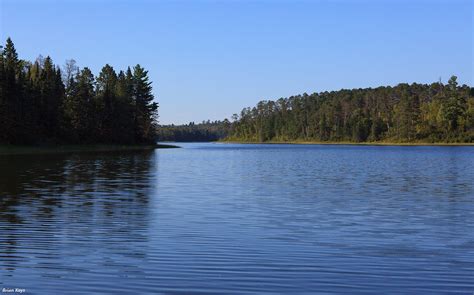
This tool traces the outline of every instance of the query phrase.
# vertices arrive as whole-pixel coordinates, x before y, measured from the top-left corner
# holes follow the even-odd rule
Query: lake
[[[28,294],[150,294],[155,293],[178,294],[332,293],[415,294],[474,294],[474,147],[430,147],[322,145],[252,145],[201,143],[187,143],[180,149],[161,149],[153,151],[91,152],[30,155],[0,155],[0,288],[24,288]]]

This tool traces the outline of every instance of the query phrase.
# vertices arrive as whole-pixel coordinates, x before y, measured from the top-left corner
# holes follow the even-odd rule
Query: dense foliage
[[[222,121],[204,121],[198,125],[193,122],[185,125],[165,125],[159,126],[158,131],[158,137],[159,141],[166,141],[189,142],[203,142],[216,141],[224,138],[228,135],[230,128],[230,122],[226,119]]]
[[[158,105],[153,100],[152,88],[146,71],[139,65],[118,73],[109,65],[105,65],[96,78],[88,68],[79,69],[73,60],[68,61],[62,72],[53,62],[49,56],[45,58],[39,57],[34,63],[19,59],[12,40],[8,39],[4,48],[0,47],[0,143],[15,144],[50,143],[108,143],[135,144],[154,143]]]
[[[459,86],[454,75],[445,86],[441,83],[425,84],[400,84],[394,87],[385,87],[345,90],[299,95],[272,101],[261,101],[255,108],[244,108],[239,117],[235,114],[229,140],[250,141],[330,141],[373,142],[377,141],[396,142],[474,142],[474,89],[465,85]]]

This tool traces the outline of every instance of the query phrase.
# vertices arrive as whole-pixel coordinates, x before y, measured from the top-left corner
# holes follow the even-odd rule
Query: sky
[[[56,64],[63,65],[67,59],[75,59],[80,67],[90,67],[96,75],[107,62],[118,71],[138,63],[146,68],[153,83],[155,99],[160,103],[160,124],[178,124],[228,118],[261,100],[276,99],[298,94],[353,88],[375,87],[406,82],[430,83],[442,79],[445,83],[451,75],[457,75],[459,83],[474,86],[473,18],[474,0],[326,0],[302,1],[280,0],[240,1],[234,0],[154,1],[148,0],[108,1],[0,0],[0,35],[2,42],[11,37],[21,58],[33,61],[38,55],[51,56]]]

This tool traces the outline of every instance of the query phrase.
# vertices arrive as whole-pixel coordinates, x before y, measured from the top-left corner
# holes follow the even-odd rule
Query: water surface
[[[474,288],[474,147],[419,147],[204,144],[183,144],[184,148],[137,152],[81,153],[0,156],[0,288],[25,288],[29,294],[117,294],[121,293],[136,294],[167,293],[174,294],[315,293],[432,294],[443,293],[472,294]]]

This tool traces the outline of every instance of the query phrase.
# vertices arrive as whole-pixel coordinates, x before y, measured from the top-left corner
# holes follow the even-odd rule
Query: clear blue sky
[[[180,123],[228,118],[247,106],[253,106],[261,99],[275,99],[301,93],[396,84],[400,82],[432,82],[442,78],[445,82],[453,73],[459,77],[459,82],[474,85],[473,22],[474,0],[420,1],[407,0],[367,1],[290,1],[150,1],[43,1],[1,0],[1,42],[9,36],[13,39],[21,58],[33,60],[40,54],[51,56],[56,63],[63,64],[66,59],[75,58],[81,67],[88,66],[97,74],[104,64],[109,63],[117,70],[139,63],[148,69],[153,82],[156,99],[160,104],[160,123]]]

